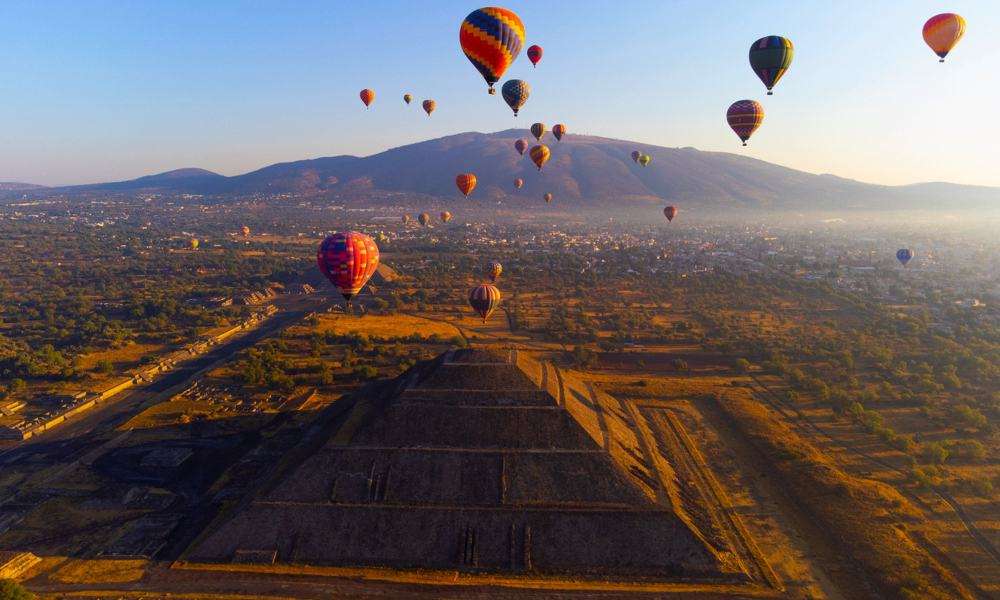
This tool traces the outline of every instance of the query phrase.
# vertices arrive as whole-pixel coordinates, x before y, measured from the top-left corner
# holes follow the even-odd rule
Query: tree
[[[33,600],[36,596],[28,591],[15,581],[10,579],[2,579],[0,582],[0,600]]]

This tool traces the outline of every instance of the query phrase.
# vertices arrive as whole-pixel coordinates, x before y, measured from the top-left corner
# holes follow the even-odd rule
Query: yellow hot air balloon
[[[440,218],[443,223],[448,223],[452,218],[452,214],[448,211],[444,211],[440,213]]]
[[[652,158],[649,154],[644,154],[639,157],[638,162],[642,167],[646,166],[651,162]]]
[[[531,148],[530,153],[530,158],[540,171],[544,165],[549,159],[551,155],[549,148],[542,143]]]
[[[408,105],[411,103],[412,99],[412,95],[408,93],[405,93],[403,97],[404,102]]]
[[[199,245],[199,241],[197,238],[193,238],[189,240],[189,245],[192,250],[194,250],[198,249]]]
[[[943,13],[930,18],[925,24],[922,31],[923,37],[928,46],[941,58],[939,62],[943,62],[946,56],[962,38],[966,27],[965,20],[959,15],[952,13]]]

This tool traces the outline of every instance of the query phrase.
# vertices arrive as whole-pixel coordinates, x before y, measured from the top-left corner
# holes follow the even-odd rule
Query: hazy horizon
[[[188,2],[128,6],[105,2],[6,5],[0,9],[0,30],[8,44],[0,65],[12,85],[5,88],[5,142],[0,150],[0,180],[60,186],[121,180],[187,167],[197,167],[232,176],[274,163],[341,154],[367,155],[405,144],[471,130],[496,131],[540,121],[566,123],[571,131],[670,147],[733,152],[804,171],[891,185],[933,181],[1000,186],[1000,173],[993,167],[996,123],[987,119],[1000,86],[992,68],[1000,57],[1000,42],[988,33],[1000,29],[1000,9],[985,1],[919,2],[884,6],[873,20],[865,3],[851,2],[816,10],[816,3],[634,3],[622,8],[584,1],[574,9],[516,1],[505,3],[524,18],[528,43],[541,43],[547,52],[536,70],[522,53],[504,79],[522,77],[532,85],[532,96],[516,120],[499,98],[485,95],[485,85],[458,48],[458,22],[477,5],[453,2],[436,3],[432,9],[393,2],[347,5],[262,3],[251,7],[234,1],[205,6]],[[772,33],[789,36],[797,46],[794,64],[770,97],[747,65],[746,50],[754,39]],[[959,12],[969,21],[966,35],[943,66],[924,44],[919,32],[925,18],[943,10]],[[745,97],[763,101],[767,117],[747,149],[741,147],[723,119],[728,103]],[[356,94],[365,86],[378,92],[371,110],[365,111]],[[419,108],[420,99],[435,98],[439,109],[428,119]],[[409,107],[400,100],[405,91],[417,98]]]

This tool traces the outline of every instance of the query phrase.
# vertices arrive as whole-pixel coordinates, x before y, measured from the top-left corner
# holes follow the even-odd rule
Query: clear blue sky
[[[534,70],[523,53],[506,76],[529,80],[534,93],[516,120],[498,97],[487,96],[484,82],[458,49],[458,23],[480,3],[420,1],[174,1],[4,0],[0,8],[0,180],[61,184],[124,179],[190,165],[234,175],[274,162],[340,154],[365,155],[402,144],[463,131],[493,131],[540,121],[566,123],[571,131],[666,145],[737,152],[801,169],[891,184],[935,180],[1000,185],[1000,4],[996,0],[740,1],[509,1],[501,4],[521,14],[529,41],[545,47],[543,62]],[[769,98],[746,63],[750,42],[765,34],[787,35],[796,45],[794,64]],[[927,17],[949,10],[967,18],[967,34],[943,66],[925,45],[920,30]],[[768,115],[748,148],[743,150],[723,120],[728,103],[745,97],[763,101]],[[364,112],[357,94],[365,86],[379,93],[371,112]],[[425,97],[437,99],[438,111],[428,120],[417,105]],[[408,90],[419,101],[405,108],[400,96]]]

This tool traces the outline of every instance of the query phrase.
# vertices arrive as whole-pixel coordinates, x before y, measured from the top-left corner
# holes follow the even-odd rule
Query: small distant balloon
[[[493,285],[484,283],[476,287],[470,292],[469,299],[470,306],[479,314],[482,319],[484,324],[499,305],[501,300],[501,295],[499,290]]]
[[[663,211],[666,218],[667,218],[668,222],[672,222],[677,213],[677,208],[674,206],[666,206]]]
[[[532,161],[537,167],[540,172],[545,163],[549,160],[551,153],[548,147],[543,144],[539,144],[531,148],[530,153],[530,157]]]
[[[422,102],[422,106],[427,115],[430,116],[433,111],[435,110],[436,106],[436,102],[431,99],[427,99]]]
[[[554,136],[556,137],[557,141],[561,141],[562,137],[566,134],[567,130],[566,126],[560,123],[555,125],[552,130]]]
[[[501,92],[503,98],[513,111],[514,115],[517,116],[519,110],[526,102],[530,94],[530,85],[525,81],[518,79],[512,79],[504,83]]]
[[[530,126],[530,132],[539,142],[546,131],[546,127],[544,123],[537,122]]]
[[[514,144],[515,150],[522,156],[528,147],[528,142],[523,139],[517,139]]]
[[[772,89],[783,76],[790,66],[794,53],[794,48],[791,41],[781,36],[771,35],[759,39],[751,45],[749,53],[749,60],[751,67],[766,87],[768,95],[772,95]]]
[[[409,224],[412,220],[412,216],[408,214],[404,214],[401,218],[404,225],[405,225]]]
[[[467,198],[475,188],[477,184],[477,178],[475,174],[471,173],[463,173],[456,176],[456,184],[458,188],[463,194]]]
[[[543,198],[546,203],[550,203],[553,199],[553,194],[550,192],[546,192],[543,197]]]
[[[403,95],[403,99],[406,104],[408,105],[411,103],[412,99],[412,95],[408,93],[407,93]]]
[[[745,146],[752,135],[760,126],[764,118],[764,111],[763,107],[759,102],[752,100],[740,100],[733,103],[727,111],[727,121],[732,129],[738,136]]]
[[[905,248],[901,248],[896,253],[896,257],[899,262],[905,267],[909,261],[913,258],[914,254],[911,249]]]
[[[448,211],[444,211],[440,213],[440,218],[443,224],[444,223],[448,223],[452,218],[452,214]]]
[[[652,160],[651,156],[647,154],[643,154],[639,157],[638,162],[642,167],[646,167]]]
[[[375,98],[375,94],[374,90],[366,88],[361,91],[359,95],[361,100],[366,107],[369,107]]]
[[[536,67],[538,63],[541,59],[543,55],[543,48],[537,44],[530,46],[527,50],[527,55],[531,63]]]
[[[241,232],[244,237],[248,237],[250,235],[251,231],[249,227],[248,226],[244,226],[241,228]]]
[[[199,240],[197,238],[193,238],[189,240],[189,245],[192,250],[197,250],[200,244]]]
[[[960,40],[964,34],[966,26],[964,18],[957,14],[951,13],[941,13],[930,18],[923,27],[922,34],[926,43],[940,58],[939,62],[944,62],[945,58]]]
[[[487,275],[491,281],[495,283],[501,275],[503,269],[501,263],[494,261],[487,266]]]
[[[635,150],[631,153],[631,157],[634,162],[638,164],[639,160],[643,153],[637,150]]]
[[[515,178],[514,183],[515,189],[520,189],[522,188],[524,184],[524,180],[521,178]]]
[[[420,213],[418,217],[418,221],[421,226],[428,227],[430,223],[431,219],[429,213],[423,212],[425,213]]]
[[[488,85],[489,94],[495,94],[494,85],[503,75],[517,57],[523,44],[525,33],[524,25],[516,13],[507,9],[498,7],[486,7],[475,10],[467,16],[460,26],[460,45],[468,60],[473,64],[483,77]]]

